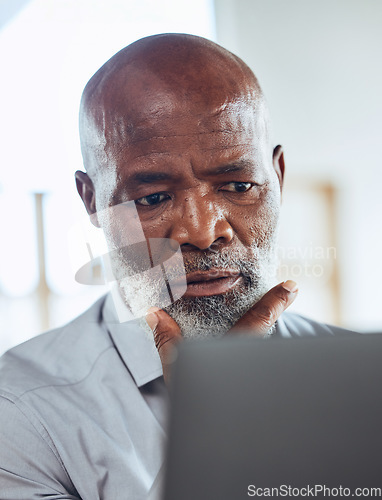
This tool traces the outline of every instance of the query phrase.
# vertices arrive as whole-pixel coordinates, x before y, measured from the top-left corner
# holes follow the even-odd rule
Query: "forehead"
[[[125,117],[115,117],[105,129],[106,141],[108,148],[108,156],[117,168],[127,172],[164,162],[177,164],[194,159],[197,167],[208,167],[211,163],[218,163],[247,156],[252,157],[254,161],[268,146],[268,136],[266,115],[262,106],[254,107],[252,103],[242,98],[229,99],[217,105],[206,107],[175,99],[171,96],[165,95],[153,102],[143,103],[139,113],[136,113],[133,127]]]

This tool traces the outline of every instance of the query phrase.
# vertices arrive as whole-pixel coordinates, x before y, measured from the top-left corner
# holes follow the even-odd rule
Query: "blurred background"
[[[119,49],[141,37],[160,32],[185,32],[200,35],[215,41],[237,54],[254,70],[266,95],[272,115],[274,143],[284,145],[287,172],[281,225],[279,279],[295,279],[301,290],[292,310],[319,320],[362,331],[382,331],[382,267],[380,261],[382,245],[382,174],[380,148],[382,136],[382,29],[382,1],[371,0],[183,0],[0,0],[0,38],[1,76],[0,82],[1,138],[0,212],[1,216],[0,275],[0,352],[46,330],[63,324],[76,316],[107,291],[106,287],[81,285],[75,282],[68,249],[67,236],[71,227],[86,214],[75,189],[74,172],[82,166],[78,135],[78,108],[82,89],[92,74]]]

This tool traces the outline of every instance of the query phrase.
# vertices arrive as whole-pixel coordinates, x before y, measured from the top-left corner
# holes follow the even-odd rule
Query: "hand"
[[[237,334],[237,333],[253,335],[255,337],[264,337],[285,309],[291,305],[297,295],[298,289],[295,282],[289,280],[275,286],[262,297],[232,328],[227,334]],[[183,338],[179,327],[175,321],[166,313],[160,309],[152,307],[147,311],[146,320],[153,332],[155,344],[157,348],[162,364],[165,382],[168,383],[169,379],[170,366],[174,358],[174,348]]]

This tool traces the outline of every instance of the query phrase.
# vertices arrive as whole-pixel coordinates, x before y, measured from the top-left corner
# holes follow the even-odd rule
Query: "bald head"
[[[206,113],[217,115],[229,106],[244,106],[252,108],[255,114],[261,114],[264,107],[262,92],[256,79],[252,72],[244,62],[230,52],[210,41],[196,36],[180,34],[162,34],[152,36],[139,40],[123,49],[106,62],[90,80],[84,89],[80,112],[80,126],[81,144],[85,167],[93,180],[108,166],[113,165],[119,155],[123,154],[124,150],[146,140],[150,134],[167,134],[166,125],[173,124],[174,120],[178,120],[180,128],[182,118],[192,116],[200,125],[203,131],[203,120]]]

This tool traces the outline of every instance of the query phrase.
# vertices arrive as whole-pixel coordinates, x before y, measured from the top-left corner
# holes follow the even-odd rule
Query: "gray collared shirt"
[[[39,336],[9,351],[0,359],[0,500],[30,500],[41,498],[52,500],[79,499],[88,500],[159,499],[161,471],[164,453],[167,394],[163,380],[161,363],[152,339],[141,329],[136,321],[119,323],[113,307],[113,302],[109,295],[66,326]],[[342,330],[313,322],[296,315],[284,313],[278,322],[275,336],[288,337],[307,335],[331,335]]]
[[[0,363],[0,499],[31,500],[37,498],[57,499],[110,500],[147,498],[162,465],[165,439],[166,389],[163,380],[161,363],[153,342],[134,322],[120,324],[115,318],[110,294],[106,300],[102,299],[84,314],[66,326],[39,336],[11,350],[2,357]]]

